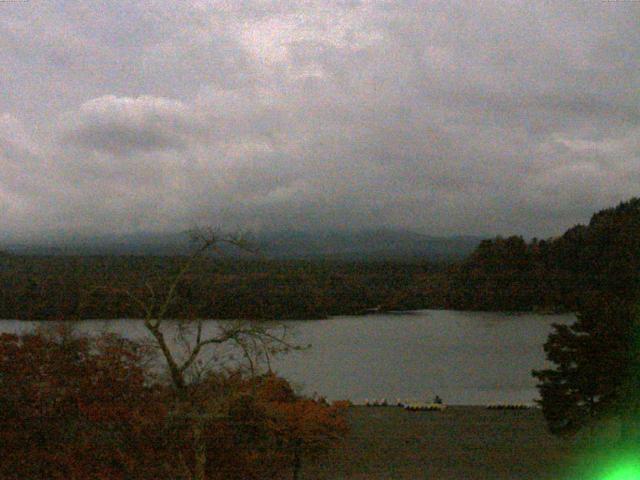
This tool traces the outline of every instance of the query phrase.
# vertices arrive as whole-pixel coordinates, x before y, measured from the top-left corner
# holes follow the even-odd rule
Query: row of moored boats
[[[394,406],[403,408],[409,411],[442,411],[446,409],[446,406],[437,396],[435,401],[430,403],[420,402],[406,402],[399,399],[394,403],[393,402],[389,402],[385,399],[370,400],[366,399],[363,406],[372,407],[383,407]],[[526,404],[491,404],[486,406],[486,409],[491,410],[525,410],[533,408],[533,406]]]

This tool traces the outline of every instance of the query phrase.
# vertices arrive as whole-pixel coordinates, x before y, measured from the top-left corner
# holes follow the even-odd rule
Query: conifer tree
[[[583,427],[592,424],[604,415],[614,415],[628,417],[629,410],[635,402],[630,401],[637,395],[636,389],[630,386],[638,382],[634,366],[637,361],[635,336],[636,326],[636,316],[633,301],[612,295],[602,294],[590,299],[581,306],[577,320],[571,325],[554,325],[554,331],[549,337],[544,347],[548,360],[556,366],[552,368],[534,371],[533,375],[539,380],[540,404],[551,432],[558,434],[574,434]]]

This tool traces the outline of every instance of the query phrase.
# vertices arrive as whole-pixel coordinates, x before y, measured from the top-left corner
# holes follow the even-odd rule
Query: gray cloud
[[[7,94],[0,98],[0,215],[9,235],[25,237],[65,229],[97,233],[178,229],[198,222],[262,228],[357,228],[367,226],[400,226],[434,234],[456,233],[554,235],[599,209],[636,194],[640,169],[640,6],[631,2],[564,3],[316,1],[140,1],[95,3],[60,1],[0,4],[0,88]]]
[[[179,101],[147,96],[135,98],[119,98],[111,95],[94,99],[82,104],[77,111],[65,115],[62,141],[77,145],[85,149],[121,155],[134,155],[139,152],[169,150],[183,150],[186,146],[185,134],[198,127],[192,122],[185,106]]]

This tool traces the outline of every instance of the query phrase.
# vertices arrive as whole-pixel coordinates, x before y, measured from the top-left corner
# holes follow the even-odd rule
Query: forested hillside
[[[446,306],[455,308],[493,310],[576,310],[582,298],[588,298],[592,293],[606,291],[617,296],[626,297],[637,290],[640,261],[640,199],[634,198],[615,207],[603,210],[593,215],[588,225],[577,225],[565,232],[562,236],[546,240],[534,239],[528,243],[521,237],[498,238],[483,241],[470,257],[450,270],[447,285],[441,289]]]

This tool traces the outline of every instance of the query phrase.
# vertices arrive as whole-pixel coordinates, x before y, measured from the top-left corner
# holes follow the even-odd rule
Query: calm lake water
[[[290,321],[286,323],[294,340],[300,344],[312,344],[309,349],[290,353],[274,360],[273,367],[307,394],[317,393],[331,399],[349,399],[357,403],[370,399],[430,401],[436,393],[448,404],[530,403],[538,397],[531,371],[546,365],[542,347],[554,323],[571,323],[576,318],[572,315],[545,315],[425,310],[411,313],[345,317],[308,321]],[[82,321],[79,330],[92,333],[104,331],[116,332],[131,338],[143,338],[147,336],[141,321],[132,320],[99,321]],[[0,320],[0,332],[24,332],[32,330],[36,323]],[[216,329],[216,321],[208,321],[207,328]]]

